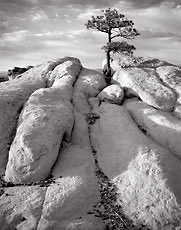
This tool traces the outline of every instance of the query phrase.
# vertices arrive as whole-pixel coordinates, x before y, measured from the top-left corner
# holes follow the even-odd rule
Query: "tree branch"
[[[121,37],[121,35],[119,34],[115,35],[110,38],[113,39],[116,37]]]

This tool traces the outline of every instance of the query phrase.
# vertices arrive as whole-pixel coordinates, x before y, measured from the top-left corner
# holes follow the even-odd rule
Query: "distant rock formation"
[[[21,67],[14,67],[13,69],[9,69],[7,73],[7,75],[10,81],[12,79],[21,77],[21,73],[22,74],[32,68],[34,67],[32,66],[28,66],[23,68]]]
[[[181,227],[181,178],[180,174],[181,164],[181,69],[177,66],[152,58],[140,58],[136,61],[128,59],[121,60],[117,59],[112,61],[113,76],[111,85],[107,86],[103,74],[99,71],[84,68],[78,58],[66,57],[50,61],[29,69],[14,79],[0,83],[0,225],[2,230],[22,229],[27,230],[97,230],[114,229],[177,230]]]

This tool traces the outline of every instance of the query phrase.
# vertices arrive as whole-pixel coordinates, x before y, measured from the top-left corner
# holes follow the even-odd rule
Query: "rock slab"
[[[170,88],[165,86],[160,80],[155,71],[151,69],[143,69],[135,67],[136,68],[128,68],[123,70],[123,69],[115,73],[113,77],[113,83],[118,83],[133,95],[140,97],[140,99],[149,105],[150,105],[158,109],[165,111],[172,111],[176,102],[176,94]]]
[[[162,229],[172,229],[173,227],[180,226],[180,221],[181,211],[180,207],[181,201],[180,191],[181,185],[181,181],[179,169],[180,167],[180,162],[172,154],[162,147],[156,144],[145,136],[141,132],[135,124],[126,109],[120,106],[103,103],[98,110],[100,117],[92,128],[92,139],[97,153],[99,165],[102,170],[113,182],[117,187],[117,202],[123,209],[126,215],[136,224],[145,224],[155,230]]]

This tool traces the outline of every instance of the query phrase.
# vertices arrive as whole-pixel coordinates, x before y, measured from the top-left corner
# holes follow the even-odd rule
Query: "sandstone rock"
[[[33,186],[27,187],[19,186],[21,187],[4,188],[4,193],[0,198],[0,220],[1,230],[10,230],[19,229],[32,230],[36,229],[38,223],[41,216],[42,206],[44,202],[46,190],[46,188],[42,188],[38,186]]]
[[[97,81],[97,89],[94,89],[94,80],[90,74],[91,71],[83,70],[83,73],[80,74],[74,88],[73,100],[74,102],[74,113],[75,121],[70,144],[61,149],[59,156],[51,173],[57,178],[61,176],[62,178],[57,179],[55,184],[48,188],[42,212],[42,215],[37,229],[42,230],[49,229],[60,230],[58,229],[77,230],[93,230],[91,229],[101,230],[106,229],[100,218],[97,218],[93,215],[87,214],[93,210],[93,206],[98,202],[99,193],[95,173],[94,160],[91,151],[88,126],[84,114],[86,111],[90,111],[88,101],[89,95],[93,95],[97,94],[98,89],[102,83],[100,76],[92,72],[93,76],[95,76],[95,81]],[[82,91],[80,97],[80,89]]]
[[[180,210],[181,198],[181,192],[180,161],[165,149],[155,143],[140,132],[124,107],[104,103],[100,107],[99,111],[100,118],[92,128],[92,141],[97,152],[99,165],[102,170],[113,182],[117,187],[117,202],[123,209],[128,218],[129,218],[136,224],[145,224],[156,230],[172,229],[177,226],[180,226],[181,208]]]
[[[120,212],[122,212],[137,225],[144,224],[148,226],[153,230],[165,230],[176,229],[181,226],[181,191],[180,158],[175,156],[180,154],[180,121],[169,114],[155,109],[141,102],[135,101],[124,103],[124,106],[113,105],[109,103],[100,103],[100,95],[111,88],[121,89],[117,84],[106,88],[106,84],[103,75],[99,72],[83,68],[77,58],[65,57],[44,64],[31,69],[22,75],[19,79],[13,80],[4,87],[0,96],[3,102],[1,107],[2,113],[0,127],[4,127],[0,132],[3,144],[6,137],[2,135],[8,129],[7,134],[12,132],[12,123],[7,123],[13,121],[15,136],[11,135],[9,144],[14,139],[10,149],[9,159],[4,180],[16,183],[26,183],[43,179],[52,174],[55,178],[47,189],[41,185],[27,186],[22,184],[16,185],[9,182],[10,188],[0,188],[0,222],[2,230],[22,229],[27,230],[102,230],[109,227],[103,224],[103,220],[90,214],[94,209],[99,200],[104,184],[100,185],[101,181],[98,175],[98,169],[102,171],[104,176],[116,186],[117,198],[115,205],[120,205]],[[158,66],[156,61],[153,66],[144,65],[142,70],[138,68],[130,68],[120,71],[129,75],[128,83],[132,85],[124,88],[148,103],[162,110],[170,111],[177,106],[174,83],[168,81],[168,87],[165,86],[166,82],[160,81],[157,73],[152,70]],[[19,118],[17,130],[16,126],[17,108],[24,106]],[[127,82],[126,76],[122,80],[118,72],[117,83]],[[127,110],[129,110],[136,123],[133,120]],[[7,104],[8,110],[3,116]],[[13,109],[14,101],[16,110]],[[159,146],[158,142],[165,146]],[[116,91],[115,96],[119,98]],[[2,125],[5,119],[5,126]],[[142,128],[145,134],[141,133]]]
[[[20,117],[20,120],[17,131],[16,136],[11,146],[9,154],[9,158],[6,170],[5,177],[5,181],[10,181],[16,183],[20,183],[37,181],[46,178],[49,174],[53,165],[57,158],[61,142],[63,138],[69,139],[73,125],[74,120],[73,115],[73,110],[72,106],[69,101],[65,101],[61,98],[61,94],[58,90],[48,89],[42,89],[37,91],[31,96],[26,105]]]
[[[118,71],[123,68],[134,66],[138,65],[137,64],[137,60],[134,56],[130,55],[118,54],[118,57],[115,57],[111,63],[111,66],[114,71]]]
[[[163,80],[163,82],[171,88],[172,88],[172,90],[176,92],[177,96],[177,103],[175,105],[174,113],[177,117],[181,119],[181,69],[175,66],[163,66],[165,67],[161,67],[157,68],[157,72],[162,80]]]
[[[163,81],[163,82],[174,90],[175,90],[178,95],[178,97],[177,98],[179,103],[181,103],[181,69],[177,68],[179,67],[171,66],[163,66],[165,67],[160,67],[156,69],[156,70],[159,75],[159,76]]]
[[[139,63],[136,65],[142,68],[155,68],[153,69],[163,66],[174,66],[174,65],[165,61],[160,60],[155,58],[149,57],[139,57],[137,62]]]
[[[0,146],[0,175],[4,174],[8,156],[8,152],[16,131],[17,120],[22,109],[24,104],[30,95],[35,91],[40,88],[46,88],[46,83],[50,74],[55,67],[60,64],[67,60],[72,59],[68,57],[67,58],[57,59],[42,64],[30,69],[23,74],[22,74],[20,78],[5,82],[1,83],[0,88]]]
[[[90,97],[88,100],[89,104],[91,108],[91,110],[94,114],[95,110],[96,112],[100,104],[100,101],[98,97]]]
[[[156,72],[155,71],[150,69],[151,70],[145,69],[145,70],[138,68],[126,68],[128,69],[121,70],[114,75],[113,78],[113,83],[118,83],[127,90],[129,90],[129,94],[133,94],[140,97],[142,101],[143,101],[152,106],[158,109],[165,111],[169,111],[173,110],[175,102],[176,102],[176,94],[169,88],[163,85],[157,76]]]
[[[67,79],[65,80],[67,83],[68,77],[68,75],[71,76],[75,76],[75,78],[72,78],[70,77],[70,81],[75,81],[75,79],[79,75],[79,71],[80,73],[82,67],[79,59],[71,57],[67,57],[60,59],[61,61],[61,63],[54,68],[52,72],[49,72],[49,76],[47,80],[48,80],[48,84],[49,86],[58,87],[63,84],[63,79],[61,79],[61,81],[58,80],[61,78]]]
[[[146,134],[152,138],[158,143],[162,145],[168,149],[174,154],[178,156],[181,160],[181,145],[180,141],[181,135],[181,121],[169,113],[168,113],[154,109],[154,108],[149,106],[142,102],[134,101],[135,102],[131,101],[127,103],[126,102],[126,106],[131,115],[137,124],[141,129],[145,130]]]
[[[37,78],[30,74],[30,75],[25,78],[24,77],[10,81],[4,82],[0,84],[0,175],[4,174],[5,168],[7,161],[8,156],[9,148],[14,137],[16,130],[15,131],[18,117],[25,102],[32,93],[39,88],[47,86],[46,85],[45,80],[41,77]]]
[[[92,154],[89,146],[82,146],[74,144],[64,149],[60,152],[59,158],[52,172],[52,174],[56,177],[62,176],[64,178],[57,179],[55,184],[50,186],[47,191],[45,200],[40,221],[37,229],[52,229],[57,230],[62,229],[87,230],[98,229],[102,230],[105,228],[102,222],[102,220],[97,218],[93,215],[87,214],[93,210],[93,206],[97,203],[99,195],[98,192],[98,188],[95,176],[94,168],[94,164]]]
[[[29,182],[44,179],[49,175],[51,169],[57,158],[61,142],[63,138],[69,141],[74,120],[73,113],[73,109],[71,101],[73,90],[72,86],[80,70],[81,66],[79,64],[79,70],[77,67],[77,63],[68,62],[68,66],[64,63],[58,67],[63,69],[63,75],[59,80],[55,79],[56,86],[53,84],[52,88],[38,90],[31,96],[26,104],[20,117],[17,133],[10,150],[8,162],[5,175],[5,180],[16,183]],[[69,67],[71,67],[76,71],[70,75],[70,72],[65,70]]]
[[[178,119],[181,119],[181,104],[180,103],[176,103],[173,113]]]
[[[164,61],[162,61],[158,59],[150,57],[137,57],[132,55],[118,54],[118,55],[113,58],[115,59],[111,62],[111,66],[114,71],[117,71],[121,69],[122,68],[133,67],[146,68],[150,68],[154,69],[161,66],[174,66],[174,65]]]
[[[124,97],[124,92],[123,88],[120,85],[114,84],[112,85],[111,85],[105,88],[99,93],[97,97],[102,101],[104,101],[116,104],[121,104]]]
[[[101,90],[105,87],[106,87],[106,83],[104,78],[102,74],[101,74],[96,71],[84,68],[83,68],[74,87],[74,93],[73,100],[74,104],[76,104],[77,111],[78,111],[83,114],[89,113],[90,111],[90,107],[88,102],[88,98],[91,97],[97,96]]]

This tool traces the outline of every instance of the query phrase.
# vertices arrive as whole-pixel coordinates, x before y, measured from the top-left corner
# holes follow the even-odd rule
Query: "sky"
[[[153,57],[168,61],[175,64],[181,64],[181,0],[166,1],[164,0],[75,0],[0,0],[0,70],[5,71],[16,66],[23,67],[30,65],[36,65],[49,60],[66,56],[71,56],[79,58],[84,66],[90,68],[101,68],[101,64],[106,55],[101,48],[107,42],[107,38],[106,34],[86,29],[85,24],[92,15],[100,15],[102,9],[110,8],[115,8],[135,23],[135,28],[142,34],[136,38],[132,43],[136,46],[136,56],[142,56]]]

